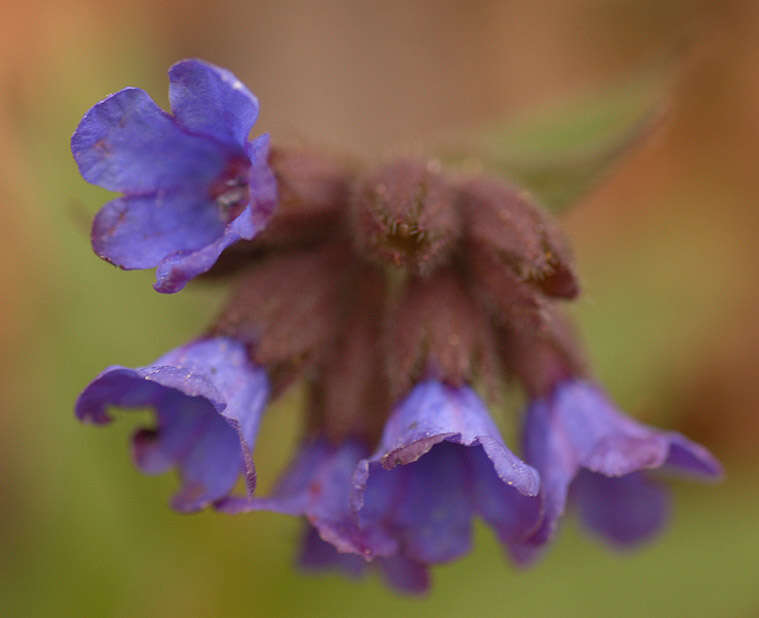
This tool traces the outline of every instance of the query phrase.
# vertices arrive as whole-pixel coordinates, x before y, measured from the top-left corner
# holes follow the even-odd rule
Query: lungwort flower
[[[133,436],[132,445],[135,463],[145,474],[159,474],[176,465],[182,479],[182,487],[172,500],[172,506],[179,511],[198,511],[231,492],[241,474],[245,475],[249,491],[253,493],[256,478],[251,453],[255,440],[262,411],[268,399],[268,382],[264,371],[250,362],[247,352],[241,343],[224,337],[196,341],[166,354],[149,366],[133,369],[116,366],[107,368],[81,393],[76,405],[76,413],[81,420],[104,425],[112,420],[106,410],[107,405],[128,408],[153,408],[156,419],[155,427],[139,429]]]
[[[164,113],[141,88],[125,88],[98,103],[84,115],[71,140],[71,148],[83,177],[90,182],[124,195],[106,204],[95,217],[92,229],[92,248],[100,257],[124,269],[157,268],[156,290],[173,293],[183,288],[187,281],[210,268],[225,248],[241,239],[251,239],[265,224],[276,202],[276,184],[267,163],[269,140],[267,134],[248,142],[248,135],[258,115],[258,100],[228,71],[197,60],[186,60],[173,65],[169,71],[171,114]]]
[[[577,499],[584,522],[618,545],[649,536],[664,519],[666,501],[652,473],[676,469],[712,478],[720,466],[704,449],[675,433],[655,431],[619,414],[590,378],[559,304],[580,294],[568,244],[556,222],[521,190],[496,178],[447,172],[435,161],[400,158],[369,166],[312,150],[267,146],[266,138],[245,142],[258,108],[253,97],[231,74],[195,60],[175,64],[170,73],[173,117],[162,113],[142,91],[129,88],[99,103],[85,116],[72,142],[84,178],[126,194],[103,208],[94,221],[93,242],[97,253],[127,269],[158,266],[158,290],[174,291],[196,275],[231,282],[227,301],[201,338],[141,369],[109,368],[84,390],[76,406],[80,419],[107,423],[107,406],[154,408],[156,426],[138,431],[133,442],[136,464],[150,474],[176,466],[183,482],[173,506],[186,512],[210,505],[225,514],[270,510],[302,518],[307,522],[298,561],[306,570],[333,570],[357,577],[372,564],[392,587],[405,592],[421,592],[428,587],[430,566],[458,559],[470,550],[473,518],[479,517],[492,529],[514,562],[525,565],[553,536],[568,499]],[[264,405],[300,381],[306,394],[302,437],[292,461],[269,496],[253,495],[252,450]],[[503,389],[519,382],[532,400],[526,415],[524,461],[507,447],[492,415]],[[247,496],[233,492],[241,473],[249,480]]]
[[[508,339],[510,361],[533,396],[526,413],[524,432],[525,458],[540,472],[543,515],[541,525],[516,552],[522,561],[529,561],[537,555],[537,550],[553,537],[569,499],[577,503],[582,521],[588,529],[615,547],[630,546],[649,538],[661,529],[667,518],[669,500],[660,478],[664,474],[712,480],[722,477],[722,466],[706,449],[676,432],[660,431],[642,424],[618,411],[599,386],[587,377],[575,343],[565,325],[556,319],[552,326],[539,334],[513,333]]]
[[[568,380],[559,383],[550,395],[532,402],[527,412],[525,435],[526,456],[541,473],[545,510],[542,527],[532,539],[532,543],[542,543],[554,532],[558,517],[563,513],[570,486],[578,503],[582,520],[589,528],[613,544],[623,546],[643,540],[657,531],[666,519],[667,498],[663,489],[649,471],[657,470],[677,472],[696,477],[717,478],[721,475],[721,466],[705,449],[675,432],[657,431],[621,414],[597,386],[585,380]]]
[[[385,525],[395,532],[406,554],[424,563],[432,564],[450,561],[467,553],[470,549],[472,517],[477,513],[490,525],[507,548],[526,539],[539,523],[539,477],[536,471],[516,457],[504,444],[499,432],[482,402],[469,387],[456,388],[431,380],[419,383],[399,405],[386,422],[382,438],[374,454],[359,463],[353,476],[352,506],[364,526]]]

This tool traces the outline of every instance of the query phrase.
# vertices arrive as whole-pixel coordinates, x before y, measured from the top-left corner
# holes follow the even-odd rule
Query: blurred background
[[[715,2],[704,0],[487,0],[395,1],[221,0],[201,6],[139,0],[119,4],[80,0],[6,2],[0,32],[0,467],[0,613],[4,616],[463,616],[759,616],[756,570],[759,553],[759,414],[759,345],[757,268],[759,124],[759,6],[754,0]],[[98,260],[89,250],[88,222],[108,195],[79,178],[67,142],[81,115],[95,102],[126,85],[143,86],[165,107],[168,65],[190,55],[233,69],[263,103],[258,129],[271,131],[275,140],[297,140],[368,156],[510,119],[519,119],[666,65],[671,68],[669,115],[654,136],[562,218],[573,240],[585,291],[576,309],[598,375],[621,405],[639,419],[685,432],[708,447],[726,463],[727,480],[717,487],[677,484],[673,523],[655,542],[624,554],[612,553],[569,523],[544,561],[525,573],[508,565],[490,532],[478,526],[475,549],[466,559],[434,570],[434,588],[425,599],[397,598],[374,577],[356,581],[300,574],[292,565],[300,530],[298,521],[266,513],[237,517],[173,514],[166,505],[177,480],[141,476],[130,463],[127,441],[139,415],[123,415],[107,430],[80,425],[73,419],[72,404],[83,386],[107,364],[141,365],[194,336],[213,314],[224,293],[218,286],[198,284],[172,298],[151,291],[152,273],[123,273]],[[298,435],[298,391],[292,392],[266,417],[256,454],[263,492],[271,485]]]

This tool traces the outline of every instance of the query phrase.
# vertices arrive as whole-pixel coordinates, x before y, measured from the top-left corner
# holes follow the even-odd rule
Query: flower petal
[[[252,239],[267,223],[273,212],[277,202],[277,188],[276,179],[267,162],[269,143],[269,136],[265,134],[246,144],[246,152],[250,160],[249,184],[250,190],[250,204],[209,244],[195,251],[179,251],[167,257],[158,265],[154,287],[158,292],[169,293],[178,292],[193,278],[209,270],[216,262],[220,254],[228,247],[242,239],[247,240]]]
[[[301,544],[300,554],[298,558],[298,565],[302,568],[309,571],[334,570],[353,578],[361,577],[365,572],[368,563],[359,556],[352,554],[340,553],[330,544],[322,540],[318,532],[314,527],[307,525]]]
[[[579,504],[581,519],[586,526],[614,545],[625,546],[640,542],[654,535],[666,521],[669,510],[669,502],[667,492],[644,474],[639,472],[619,477],[609,477],[583,470],[577,477],[573,486],[573,492]]]
[[[723,476],[724,472],[721,464],[707,449],[676,432],[670,432],[666,434],[669,441],[670,447],[666,462],[666,466],[686,473],[690,475],[718,480]]]
[[[553,410],[546,400],[537,400],[529,406],[525,420],[524,443],[524,457],[540,472],[541,484],[540,497],[542,501],[542,523],[529,540],[528,545],[541,545],[551,538],[555,532],[559,519],[564,512],[569,487],[579,467],[578,456],[566,434],[553,426]],[[524,555],[520,562],[527,562],[531,557],[531,552],[525,549]]]
[[[245,151],[250,163],[249,181],[251,205],[251,219],[242,219],[241,227],[236,230],[242,239],[250,239],[263,227],[267,224],[276,206],[278,198],[277,179],[268,162],[270,147],[270,134],[263,134],[245,144]]]
[[[354,440],[336,446],[329,444],[326,440],[319,438],[303,445],[294,461],[283,475],[272,495],[268,497],[245,500],[238,498],[227,498],[218,502],[215,507],[222,512],[233,513],[261,510],[268,510],[295,515],[305,515],[324,541],[331,543],[338,551],[357,554],[365,556],[390,555],[397,550],[396,540],[380,525],[362,525],[349,507],[349,498],[352,476],[357,463],[366,453],[365,447]]]
[[[174,509],[183,512],[192,512],[202,509],[231,492],[242,470],[246,468],[246,454],[249,461],[249,488],[253,491],[255,480],[255,474],[249,453],[241,443],[239,436],[233,431],[229,431],[229,426],[221,417],[211,416],[210,421],[198,437],[190,450],[179,461],[179,468],[182,481],[182,488],[172,499],[171,504]]]
[[[164,293],[174,293],[180,291],[193,278],[209,270],[216,262],[218,258],[225,249],[243,238],[251,238],[256,232],[247,232],[251,227],[252,213],[249,205],[234,221],[225,228],[221,234],[208,244],[197,250],[178,251],[166,257],[158,265],[154,287],[158,291]],[[239,231],[244,230],[245,236]]]
[[[526,496],[515,491],[509,486],[504,484],[494,472],[492,464],[480,449],[468,449],[465,454],[468,465],[474,507],[476,512],[493,528],[502,544],[509,548],[524,541],[538,526],[541,516],[540,500],[535,497]]]
[[[192,254],[207,246],[224,233],[224,224],[219,218],[216,205],[204,196],[184,189],[160,195],[135,196],[119,198],[107,203],[98,213],[94,219],[91,236],[93,249],[97,255],[111,263],[128,270],[154,267],[170,256],[179,252]]]
[[[552,403],[553,430],[564,431],[578,457],[581,466],[609,476],[621,476],[645,468],[653,468],[661,466],[667,458],[670,443],[662,433],[651,429],[618,412],[616,408],[600,390],[591,383],[577,380],[565,382],[556,389]]]
[[[224,142],[230,142],[242,145],[246,140],[257,118],[259,109],[258,99],[231,72],[204,61],[193,59],[179,61],[169,69],[169,97],[172,111],[178,122],[189,131],[210,136]]]
[[[191,374],[178,367],[157,364],[146,367],[134,369],[117,366],[111,366],[99,374],[80,395],[77,401],[75,410],[79,420],[103,425],[113,420],[106,411],[107,406],[124,407],[138,407],[153,406],[163,402],[167,388],[176,390],[189,397],[198,397],[207,401],[217,413],[225,406],[223,396],[203,375]]]
[[[251,450],[258,431],[260,419],[269,397],[269,384],[265,371],[251,362],[247,348],[243,343],[229,337],[217,337],[198,341],[173,351],[156,361],[165,363],[172,362],[187,370],[191,376],[198,375],[206,375],[208,380],[222,393],[226,405],[220,413],[238,432]]]
[[[156,406],[157,427],[155,429],[141,428],[132,437],[132,451],[135,464],[144,474],[160,474],[185,458],[214,420],[218,420],[223,427],[228,427],[224,420],[217,414],[208,414],[208,400],[200,397],[189,397],[177,391],[164,391],[160,396],[160,406]],[[151,401],[144,405],[151,405]]]
[[[110,190],[134,194],[144,194],[186,186],[189,182],[198,187],[207,187],[223,170],[230,155],[230,147],[200,136],[192,135],[181,129],[171,117],[161,110],[143,90],[136,88],[125,88],[99,102],[84,115],[71,139],[71,149],[82,175],[87,181]]]
[[[387,584],[399,592],[407,594],[422,594],[429,589],[429,574],[426,566],[400,554],[384,558],[378,558],[371,564],[354,554],[340,553],[330,544],[322,540],[315,528],[307,526],[301,545],[298,565],[305,570],[315,572],[329,570],[339,572],[351,578],[357,578],[365,575],[370,564],[376,565],[382,573]]]
[[[467,446],[481,446],[491,461],[496,472],[501,480],[525,495],[534,495],[538,493],[540,480],[537,472],[514,455],[504,444],[497,429],[483,403],[469,387],[454,388],[430,379],[417,385],[395,410],[386,424],[380,445],[370,461],[380,463],[386,468],[408,464],[417,460],[439,442],[448,441]],[[368,463],[361,463],[357,474],[362,475],[368,474]],[[358,476],[356,480],[360,485],[361,480]]]
[[[411,559],[401,554],[397,554],[384,558],[378,558],[376,562],[381,570],[385,580],[389,586],[401,593],[419,595],[428,591],[430,584],[430,579],[427,566]]]
[[[468,553],[471,547],[473,505],[470,497],[467,468],[464,458],[465,447],[449,443],[441,443],[430,450],[425,456],[414,463],[395,470],[378,470],[375,474],[394,475],[402,487],[395,511],[392,516],[393,526],[398,529],[403,540],[404,553],[417,561],[428,564],[448,562]]]
[[[265,510],[292,515],[305,515],[312,501],[322,496],[319,473],[329,465],[332,451],[325,440],[314,440],[305,444],[299,449],[296,457],[279,479],[276,487],[270,496],[249,499],[230,497],[215,504],[217,510],[232,514],[251,511]]]

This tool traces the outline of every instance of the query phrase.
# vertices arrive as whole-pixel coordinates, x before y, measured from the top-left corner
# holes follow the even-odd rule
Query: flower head
[[[255,472],[251,455],[262,411],[268,398],[268,382],[264,371],[250,362],[245,347],[233,339],[215,338],[194,342],[170,352],[148,366],[132,369],[117,366],[109,367],[94,379],[77,399],[76,412],[80,420],[103,425],[112,419],[105,410],[108,405],[130,408],[150,407],[155,411],[156,427],[139,429],[133,436],[132,446],[135,463],[145,474],[158,474],[176,465],[182,479],[182,487],[172,500],[172,507],[185,512],[198,510],[229,494],[241,473],[245,474],[249,492],[255,488]]]
[[[703,449],[675,433],[657,432],[620,415],[591,381],[571,332],[557,310],[557,301],[575,298],[580,290],[568,245],[555,222],[520,190],[498,179],[445,172],[438,162],[402,158],[367,169],[317,152],[277,147],[269,155],[267,137],[245,141],[258,111],[255,99],[230,73],[198,61],[183,61],[170,69],[172,117],[159,110],[143,91],[128,88],[96,105],[84,118],[71,143],[84,178],[125,195],[101,209],[92,228],[96,253],[125,268],[158,267],[158,290],[175,292],[194,276],[235,277],[234,289],[204,337],[142,369],[109,368],[84,390],[76,407],[80,418],[106,423],[105,405],[153,406],[158,428],[138,432],[133,443],[137,464],[148,473],[178,466],[184,484],[173,504],[182,511],[210,505],[225,513],[269,510],[301,517],[308,521],[299,562],[306,569],[335,569],[357,577],[371,561],[395,589],[419,593],[429,585],[429,566],[457,559],[470,549],[473,517],[482,517],[517,563],[525,563],[551,538],[571,490],[588,525],[620,545],[649,535],[663,520],[667,501],[649,474],[655,468],[680,468],[706,477],[719,474],[719,464]],[[264,403],[301,378],[308,384],[305,429],[294,458],[270,496],[253,496],[252,448]],[[527,416],[524,462],[507,448],[482,398],[493,398],[515,376],[532,400]],[[247,497],[230,495],[241,471],[249,478]]]
[[[268,135],[247,141],[258,114],[258,101],[232,73],[200,60],[183,60],[169,70],[171,114],[164,113],[142,89],[128,87],[106,98],[87,111],[72,137],[71,149],[83,177],[90,182],[124,195],[106,204],[95,217],[92,229],[92,247],[100,257],[126,270],[158,267],[155,288],[162,292],[177,292],[192,278],[208,270],[225,248],[241,239],[251,239],[266,223],[276,202],[276,183],[267,163]]]
[[[530,545],[540,545],[551,537],[564,510],[570,490],[578,502],[583,523],[614,545],[627,545],[643,540],[656,532],[666,519],[667,499],[659,484],[648,472],[659,469],[665,472],[680,472],[695,477],[714,479],[722,475],[721,466],[707,450],[675,432],[664,432],[645,426],[620,413],[597,386],[585,380],[574,379],[561,382],[550,395],[534,400],[528,408],[525,429],[525,456],[540,471],[545,514],[541,527],[529,541]]]

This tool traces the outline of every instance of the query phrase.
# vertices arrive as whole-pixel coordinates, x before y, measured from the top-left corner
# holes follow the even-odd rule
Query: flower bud
[[[500,260],[484,247],[469,242],[467,249],[467,256],[474,289],[478,299],[494,318],[495,322],[509,329],[531,331],[541,328],[545,321],[545,308],[548,300],[535,288],[519,278],[510,268],[506,268]]]
[[[459,189],[459,203],[466,221],[467,239],[474,245],[490,252],[499,262],[508,267],[521,279],[536,286],[547,295],[565,298],[573,298],[579,293],[579,286],[573,271],[571,253],[563,235],[549,215],[528,200],[526,194],[499,180],[483,177],[466,181]]]
[[[359,180],[352,199],[352,229],[356,246],[361,253],[378,262],[404,268],[413,273],[426,274],[444,262],[458,235],[459,224],[454,192],[433,164],[401,159],[382,167]]]
[[[486,379],[494,373],[495,351],[492,344],[493,336],[487,315],[475,305],[465,284],[456,273],[447,269],[442,270],[427,278],[414,278],[408,284],[396,306],[392,310],[388,324],[387,341],[388,358],[387,363],[393,397],[406,393],[416,382],[428,378],[433,378],[455,386],[473,382],[481,373]]]

